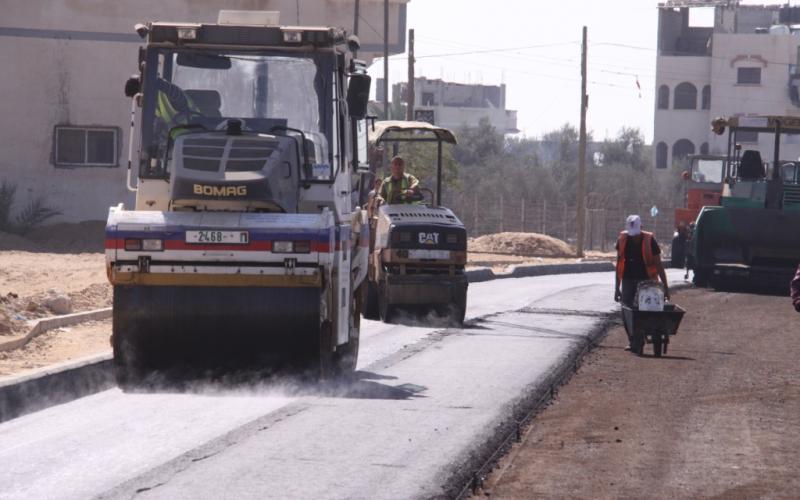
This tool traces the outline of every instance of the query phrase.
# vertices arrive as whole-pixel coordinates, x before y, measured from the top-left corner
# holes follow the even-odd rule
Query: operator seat
[[[219,92],[212,90],[202,90],[192,89],[184,91],[187,96],[204,116],[212,118],[221,118],[221,98]]]
[[[738,171],[738,175],[741,180],[752,181],[764,179],[766,174],[759,150],[745,150],[742,155]]]

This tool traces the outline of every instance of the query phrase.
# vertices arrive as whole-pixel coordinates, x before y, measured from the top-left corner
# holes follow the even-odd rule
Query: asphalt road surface
[[[470,285],[467,318],[473,320],[466,329],[441,329],[362,322],[359,368],[355,382],[337,386],[283,387],[279,384],[226,387],[205,386],[183,393],[128,394],[113,389],[0,424],[0,498],[168,498],[172,499],[317,498],[424,498],[450,493],[451,479],[474,466],[475,455],[508,419],[515,405],[543,380],[598,327],[601,315],[614,309],[611,272],[498,280]],[[680,273],[670,273],[677,282]]]

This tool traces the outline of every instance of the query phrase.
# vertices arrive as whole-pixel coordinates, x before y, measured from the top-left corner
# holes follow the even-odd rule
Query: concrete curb
[[[495,273],[491,268],[481,268],[465,271],[465,273],[470,283],[489,281],[497,279],[530,277],[559,274],[577,274],[595,272],[608,272],[614,270],[614,264],[608,261],[597,261],[593,262],[585,262],[562,264],[532,265],[522,265],[512,266],[510,271],[502,273]]]
[[[112,307],[94,310],[41,319],[36,322],[28,333],[23,337],[8,341],[0,344],[0,352],[11,351],[22,347],[36,337],[52,329],[75,325],[83,322],[101,320],[112,317]]]
[[[46,367],[27,374],[0,380],[0,423],[29,413],[74,400],[113,387],[115,383],[113,375],[111,353],[88,357],[80,360]]]

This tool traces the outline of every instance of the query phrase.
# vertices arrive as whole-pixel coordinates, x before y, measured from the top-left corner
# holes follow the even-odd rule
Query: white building
[[[134,197],[124,188],[131,101],[123,96],[124,83],[137,69],[137,48],[143,42],[133,31],[134,23],[150,21],[216,22],[219,10],[230,9],[279,11],[282,25],[340,26],[353,33],[356,0],[80,0],[50,0],[46,2],[23,0],[4,1],[0,29],[0,66],[5,70],[0,82],[0,178],[17,184],[18,206],[42,195],[51,207],[61,210],[63,221],[102,220],[106,218],[108,207],[123,202],[130,205]],[[375,32],[370,26],[383,26],[384,4],[383,0],[360,0],[357,31],[363,45],[358,57],[369,62],[383,52],[383,34]],[[405,51],[406,0],[390,0],[389,52],[396,54]]]
[[[656,100],[654,139],[654,163],[658,169],[665,169],[688,154],[705,153],[725,155],[727,148],[727,135],[717,136],[710,131],[710,123],[714,118],[741,115],[800,115],[800,101],[796,88],[799,34],[789,27],[800,22],[800,8],[783,5],[765,6],[738,5],[738,0],[688,0],[667,2],[659,5],[658,48],[656,75]],[[745,149],[759,149],[764,159],[771,159],[773,138],[739,134],[738,139]],[[799,157],[800,147],[793,138],[786,137],[781,156],[785,159]],[[694,22],[697,11],[713,9],[713,25],[700,25]]]
[[[415,79],[414,85],[415,95],[414,114],[416,120],[424,121],[440,126],[456,130],[466,126],[473,127],[477,126],[481,119],[486,118],[497,131],[504,134],[517,133],[517,111],[506,109],[506,88],[504,84],[496,85],[465,84],[421,77]],[[407,103],[406,82],[393,85],[394,98]],[[382,100],[382,91],[378,91],[378,101]]]

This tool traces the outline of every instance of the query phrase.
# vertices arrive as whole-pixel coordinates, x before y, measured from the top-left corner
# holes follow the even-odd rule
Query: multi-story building
[[[691,154],[726,154],[727,136],[718,136],[711,132],[710,123],[716,117],[759,115],[800,115],[800,98],[798,94],[798,49],[800,34],[794,27],[800,20],[800,8],[786,5],[740,5],[738,0],[675,0],[659,4],[654,141],[654,165],[660,169],[665,169]],[[760,149],[763,158],[771,158],[772,138],[740,133],[737,139],[745,149]],[[786,137],[782,156],[786,159],[800,156],[800,145],[793,137]],[[713,9],[713,23],[697,24],[695,14],[699,9]]]
[[[504,134],[517,133],[517,112],[506,108],[506,88],[504,84],[496,85],[465,84],[421,77],[414,80],[415,97],[414,112],[415,119],[432,123],[446,128],[457,129],[467,126],[475,126],[485,117],[497,131]],[[394,85],[392,90],[396,99],[407,103],[407,83],[403,82]],[[382,100],[381,86],[378,85],[378,101]]]
[[[102,220],[106,218],[108,207],[123,202],[131,204],[134,196],[125,189],[125,167],[130,127],[130,100],[123,97],[124,82],[137,71],[137,48],[144,42],[132,31],[135,23],[153,20],[216,22],[220,9],[278,11],[283,25],[339,26],[358,33],[362,46],[358,57],[369,62],[383,53],[385,36],[370,27],[383,26],[384,2],[380,0],[361,0],[357,25],[354,1],[330,0],[297,1],[293,0],[146,0],[129,1],[109,0],[59,0],[41,1],[10,0],[3,3],[3,15],[0,21],[0,66],[5,70],[0,82],[0,180],[17,184],[17,205],[24,205],[34,198],[43,197],[49,206],[59,210],[63,221]],[[406,0],[390,0],[389,5],[389,48],[391,55],[405,51]]]

